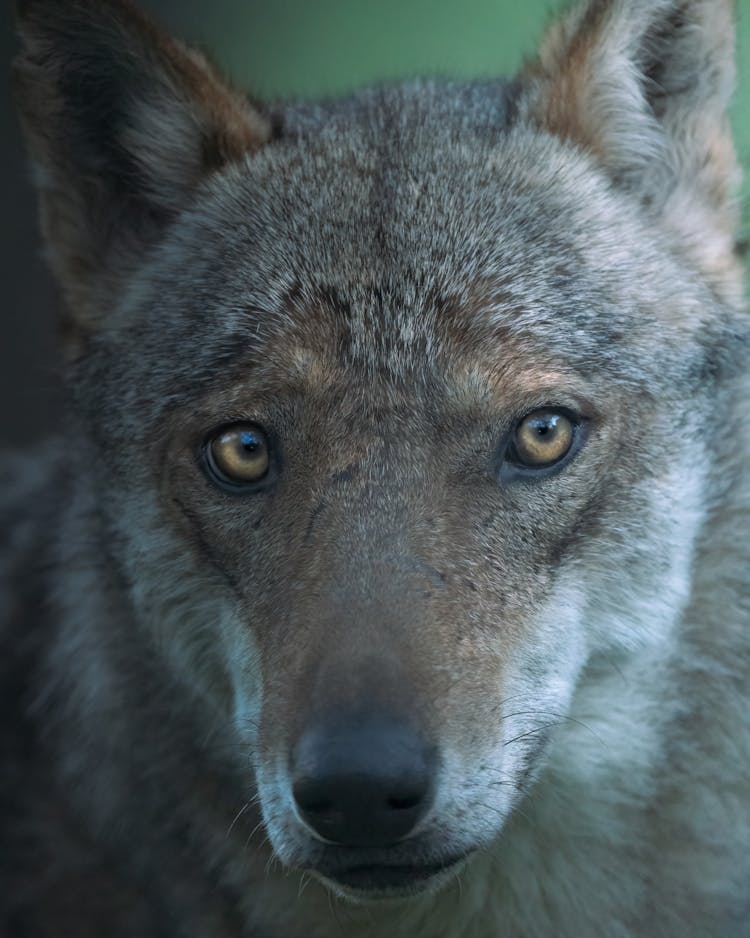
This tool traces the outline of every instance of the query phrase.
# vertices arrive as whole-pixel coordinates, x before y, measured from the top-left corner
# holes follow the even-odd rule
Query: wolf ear
[[[538,59],[526,71],[531,90],[526,102],[529,116],[551,132],[588,150],[606,171],[614,183],[632,193],[659,224],[676,236],[677,242],[721,294],[732,300],[741,296],[741,274],[734,247],[739,215],[734,197],[739,177],[726,110],[734,87],[734,37],[732,0],[589,0],[552,27],[543,42]]]
[[[32,156],[51,262],[67,296],[76,326],[92,327],[119,284],[160,237],[171,220],[188,204],[197,185],[214,170],[260,147],[269,135],[266,123],[247,99],[224,84],[202,56],[172,39],[126,0],[20,0],[17,4],[22,50],[15,64],[16,87],[22,121]]]

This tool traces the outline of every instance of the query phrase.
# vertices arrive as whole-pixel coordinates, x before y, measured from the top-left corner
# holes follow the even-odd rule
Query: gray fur
[[[55,440],[10,467],[2,512],[4,745],[2,834],[1,933],[21,936],[221,936],[487,938],[746,935],[750,930],[749,666],[747,324],[734,245],[736,168],[725,116],[732,80],[730,3],[592,0],[551,31],[538,60],[513,81],[460,84],[422,81],[371,89],[334,103],[259,105],[222,86],[211,68],[160,33],[122,0],[28,0],[20,5],[19,99],[38,179],[50,255],[69,300],[69,423]],[[403,899],[355,897],[326,876],[329,848],[311,837],[289,806],[288,749],[310,714],[384,698],[413,712],[442,753],[436,804],[415,837],[391,848],[350,849],[353,862],[410,864],[467,851],[462,869]],[[497,466],[502,442],[525,413],[553,403],[588,418],[586,443],[565,468],[543,480],[504,483]],[[201,444],[213,427],[249,419],[271,431],[278,473],[268,489],[243,498],[214,488],[201,469]],[[71,76],[93,79],[109,63],[101,101],[80,96]]]

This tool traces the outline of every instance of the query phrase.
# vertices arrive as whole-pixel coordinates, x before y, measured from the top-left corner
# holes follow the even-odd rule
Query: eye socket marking
[[[545,407],[529,412],[516,424],[504,453],[501,472],[507,482],[522,476],[531,479],[549,474],[562,467],[577,451],[583,441],[583,429],[584,421],[563,408]]]
[[[203,449],[205,471],[212,482],[226,489],[235,490],[251,490],[267,479],[271,468],[271,452],[267,435],[261,427],[251,423],[236,423],[224,427],[210,434],[205,443]]]

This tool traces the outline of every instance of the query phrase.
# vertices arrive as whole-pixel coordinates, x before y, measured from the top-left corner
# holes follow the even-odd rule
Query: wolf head
[[[230,730],[249,799],[256,791],[271,844],[285,865],[312,870],[346,895],[386,895],[438,883],[462,858],[494,840],[543,765],[548,741],[599,664],[667,653],[689,593],[691,563],[716,449],[733,431],[721,405],[740,355],[740,270],[734,248],[736,166],[725,112],[733,84],[730,0],[591,0],[551,29],[538,57],[514,81],[461,85],[424,81],[367,90],[335,103],[262,106],[228,87],[202,57],[166,36],[124,0],[26,0],[19,5],[23,50],[15,72],[52,265],[69,300],[69,386],[86,443],[81,482],[98,494],[108,546],[133,608],[132,641],[155,655],[178,685]]]

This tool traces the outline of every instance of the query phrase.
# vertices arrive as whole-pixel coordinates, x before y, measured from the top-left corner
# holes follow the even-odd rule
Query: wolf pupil
[[[257,437],[251,434],[244,434],[241,439],[241,446],[244,451],[249,454],[254,454],[260,447],[260,442]]]

